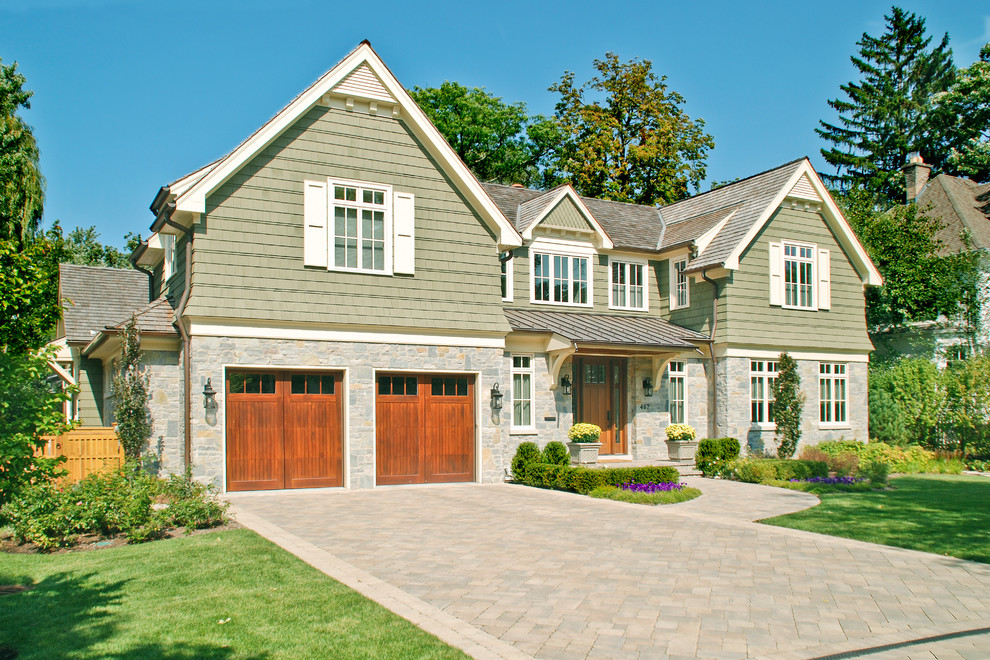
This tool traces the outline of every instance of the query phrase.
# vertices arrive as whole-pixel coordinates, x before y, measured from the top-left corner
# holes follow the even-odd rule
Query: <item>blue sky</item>
[[[4,0],[0,6],[0,56],[5,64],[16,60],[35,94],[25,118],[36,129],[47,183],[46,225],[59,218],[64,228],[95,225],[104,242],[120,246],[128,230],[147,235],[152,218],[147,207],[160,186],[228,152],[366,37],[404,86],[435,86],[447,79],[484,88],[508,101],[525,101],[531,113],[551,113],[556,97],[545,89],[569,69],[582,81],[591,76],[593,60],[611,49],[623,59],[648,58],[673,89],[685,96],[689,115],[704,118],[717,143],[707,163],[710,181],[744,177],[807,154],[822,169],[821,142],[813,132],[819,119],[831,116],[826,104],[855,73],[848,59],[863,31],[879,35],[891,4],[870,1],[818,3],[784,2],[566,2],[321,2],[314,0],[206,0],[163,3],[127,0]],[[929,1],[904,2],[900,5],[925,17],[931,34],[949,33],[957,65],[969,65],[990,37],[990,5],[985,0]]]

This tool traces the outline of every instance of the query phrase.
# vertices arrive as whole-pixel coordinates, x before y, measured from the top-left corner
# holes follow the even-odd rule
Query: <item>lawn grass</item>
[[[49,658],[331,658],[466,658],[464,654],[287,553],[249,530],[237,529],[96,551],[48,555],[0,554],[0,585],[31,585],[30,590],[0,596],[0,657],[10,657],[13,648],[19,660]]]
[[[990,564],[990,478],[975,476],[935,475],[912,475],[891,479],[889,490],[855,493],[821,493],[821,505],[800,512],[763,520],[763,523],[951,556]]]
[[[679,503],[693,499],[701,495],[701,491],[695,488],[687,487],[672,491],[651,493],[629,491],[613,486],[602,486],[589,492],[588,496],[601,499],[608,499],[630,503],[648,505],[658,505]]]

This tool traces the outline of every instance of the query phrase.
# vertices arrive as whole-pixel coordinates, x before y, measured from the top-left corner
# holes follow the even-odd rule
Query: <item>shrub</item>
[[[73,545],[80,530],[84,527],[80,520],[82,511],[78,506],[72,504],[64,494],[51,483],[42,483],[22,489],[3,506],[3,516],[12,529],[16,540],[20,542],[33,542],[45,551]]]
[[[592,469],[540,463],[535,463],[528,466],[525,479],[517,479],[528,485],[559,490],[563,490],[586,494],[600,486],[618,486],[625,483],[644,484],[648,483],[679,482],[680,476],[675,468],[666,466],[648,466],[633,468],[610,468]]]
[[[736,474],[739,480],[743,482],[765,484],[777,479],[777,473],[773,466],[766,462],[770,459],[761,459],[754,461],[746,461],[737,466],[736,470]]]
[[[819,477],[828,477],[828,467],[826,463],[821,461],[777,459],[756,459],[736,462],[734,466],[734,475],[742,482],[768,484],[772,481],[779,480],[788,481],[792,479],[804,480]]]
[[[801,418],[806,396],[800,391],[800,379],[797,362],[787,353],[781,353],[778,362],[778,376],[773,380],[772,390],[774,402],[775,436],[779,442],[777,453],[780,458],[788,459],[792,457],[800,439],[801,433]]]
[[[603,486],[588,492],[589,496],[601,499],[609,499],[638,504],[655,505],[676,503],[691,500],[701,495],[701,490],[686,487],[664,492],[637,492],[611,486]]]
[[[551,441],[544,448],[542,454],[542,462],[553,465],[570,465],[570,453],[564,444],[558,441]]]
[[[532,442],[524,442],[519,445],[511,463],[512,471],[514,479],[521,481],[525,480],[528,468],[532,464],[540,462],[542,457],[538,446]]]
[[[740,442],[734,438],[707,438],[699,441],[696,456],[696,464],[699,470],[707,477],[715,476],[720,473],[725,463],[735,460],[740,455]]]
[[[568,437],[572,442],[581,443],[590,443],[597,442],[601,434],[601,428],[595,425],[586,423],[573,424],[568,431]]]
[[[860,473],[864,479],[868,479],[871,484],[876,485],[886,485],[890,471],[888,464],[881,460],[872,459],[860,465]]]
[[[911,474],[938,470],[936,457],[936,453],[917,446],[898,447],[881,442],[864,443],[847,440],[820,442],[816,447],[827,454],[836,457],[843,453],[852,453],[858,456],[860,463],[871,460],[880,460],[887,463],[892,473]]]
[[[970,458],[965,461],[965,469],[980,472],[990,472],[990,460],[974,458]]]
[[[695,439],[696,435],[695,429],[691,426],[686,424],[670,424],[665,429],[667,439],[671,441],[690,441]]]
[[[816,446],[809,446],[802,449],[800,456],[801,460],[810,461],[825,462],[828,468],[829,472],[833,472],[839,477],[843,477],[856,474],[858,469],[860,460],[857,454],[853,452],[842,452],[835,454],[826,453]]]

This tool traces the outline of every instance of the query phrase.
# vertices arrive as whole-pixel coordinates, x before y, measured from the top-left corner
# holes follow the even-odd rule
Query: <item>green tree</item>
[[[943,374],[943,380],[945,388],[945,417],[947,433],[944,438],[945,442],[940,448],[966,453],[971,450],[981,454],[990,450],[990,370],[990,356],[979,355],[957,363],[949,364]]]
[[[884,207],[885,200],[863,190],[835,195],[846,217],[884,279],[883,287],[868,287],[866,293],[868,331],[877,333],[915,321],[936,320],[941,314],[954,319],[961,315],[975,329],[980,314],[979,289],[979,254],[972,252],[944,256],[940,254],[942,244],[935,234],[944,226],[941,219],[922,212],[915,204]]]
[[[127,255],[111,245],[104,245],[99,240],[99,235],[94,227],[78,227],[69,232],[65,240],[64,262],[80,265],[103,266],[117,268],[130,268],[131,264],[128,257],[129,251]],[[130,241],[134,235],[129,233],[126,238]]]
[[[468,88],[456,82],[445,81],[439,88],[412,88],[411,95],[465,163],[478,179],[508,184],[517,183],[533,185],[538,183],[541,163],[547,143],[554,141],[551,135],[548,140],[546,121],[543,117],[528,117],[524,102],[508,103],[480,88]]]
[[[545,182],[569,181],[582,195],[647,205],[670,203],[688,197],[690,188],[697,190],[706,173],[706,155],[714,146],[714,139],[704,131],[703,119],[692,120],[683,110],[684,97],[668,88],[665,76],[657,77],[649,60],[634,59],[623,64],[615,53],[608,52],[603,59],[593,61],[597,74],[584,84],[576,85],[574,72],[565,72],[560,81],[548,89],[560,95],[554,115],[561,141],[552,156]],[[593,100],[587,98],[592,94],[601,98]]]
[[[931,99],[942,133],[951,137],[951,148],[944,164],[945,171],[951,174],[968,177],[979,182],[990,181],[990,42],[981,48],[979,60],[969,67],[957,71],[954,81],[947,91],[935,94]]]
[[[0,240],[0,351],[8,351],[22,354],[38,348],[52,338],[52,334],[61,313],[58,297],[59,263],[64,255],[60,230],[57,226],[44,236],[37,237],[23,245],[17,240]]]
[[[149,380],[146,370],[140,364],[142,353],[140,349],[140,337],[136,322],[133,317],[128,322],[121,337],[122,344],[120,360],[112,381],[112,387],[114,414],[117,422],[117,436],[127,459],[138,459],[151,436],[152,422],[147,405]]]
[[[17,71],[17,63],[5,66],[0,60],[0,239],[24,242],[36,232],[42,216],[45,184],[39,167],[40,152],[31,128],[17,113],[21,108],[29,110],[32,92],[24,89],[25,77]]]
[[[800,379],[797,362],[787,353],[781,353],[778,362],[778,374],[771,387],[774,398],[774,411],[775,433],[778,443],[777,455],[781,458],[791,458],[796,450],[801,434],[801,421],[805,399],[804,395],[800,390]]]
[[[943,422],[946,409],[946,391],[942,374],[932,361],[924,358],[906,358],[881,367],[870,367],[870,409],[871,423],[874,416],[885,414],[875,408],[884,405],[885,397],[874,397],[875,392],[884,392],[896,405],[903,420],[905,435],[900,437],[908,443],[936,447],[940,445],[942,436],[940,426]]]
[[[926,162],[939,171],[949,151],[944,133],[931,129],[938,124],[930,100],[933,94],[946,91],[952,83],[954,72],[948,34],[933,48],[922,17],[893,6],[890,15],[885,16],[886,30],[879,38],[864,33],[859,41],[859,55],[850,58],[862,78],[839,86],[845,97],[829,100],[828,105],[840,114],[836,125],[822,120],[815,133],[834,146],[820,150],[825,160],[836,167],[836,175],[824,175],[828,181],[844,190],[861,187],[895,202],[904,199],[903,177],[900,170],[910,152],[919,152]]]

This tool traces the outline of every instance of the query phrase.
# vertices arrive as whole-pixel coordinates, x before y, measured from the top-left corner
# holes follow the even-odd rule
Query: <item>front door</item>
[[[602,428],[600,455],[625,454],[624,413],[625,393],[624,389],[626,362],[624,358],[591,357],[578,359],[576,363],[578,375],[577,414],[575,421],[594,424]]]

